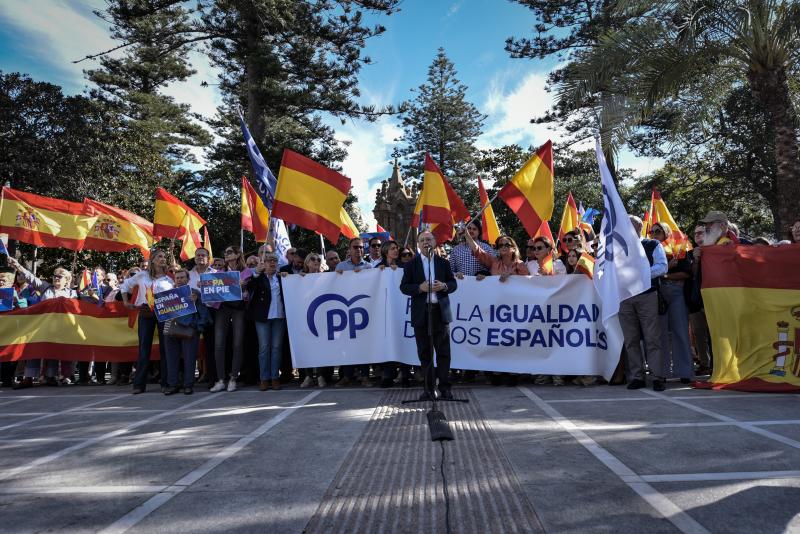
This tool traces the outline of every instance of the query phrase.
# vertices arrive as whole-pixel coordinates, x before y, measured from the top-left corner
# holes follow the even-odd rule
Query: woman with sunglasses
[[[399,256],[400,262],[405,263],[410,262],[414,257],[414,251],[410,247],[404,246],[401,250]]]
[[[561,260],[554,257],[553,250],[553,244],[548,236],[538,236],[529,240],[527,244],[527,249],[533,252],[534,259],[527,262],[528,269],[533,276],[542,276],[566,274],[567,270],[564,264]],[[548,263],[548,259],[552,259],[552,268]]]
[[[401,256],[401,249],[395,240],[388,240],[381,245],[381,261],[377,264],[377,268],[381,270],[388,268],[395,270],[403,267],[414,258],[409,248],[404,261]],[[411,366],[398,362],[386,362],[381,365],[381,379],[380,388],[387,388],[393,386],[395,378],[398,376],[398,367],[402,377],[401,382],[404,388],[409,386],[411,374]]]
[[[138,311],[138,327],[139,351],[133,383],[133,394],[143,393],[146,389],[148,368],[154,334],[157,328],[159,335],[159,339],[163,339],[163,323],[158,322],[150,304],[153,295],[174,288],[174,283],[168,274],[167,254],[161,250],[155,250],[151,254],[148,264],[147,270],[142,270],[125,280],[120,287],[123,302],[127,308]],[[166,351],[165,343],[159,343],[160,364],[160,377],[162,392],[167,390]]]
[[[77,298],[78,296],[75,290],[71,288],[72,274],[64,268],[56,268],[53,273],[52,283],[39,279],[20,264],[15,258],[7,256],[8,265],[23,275],[25,279],[41,296],[40,300],[48,300],[56,298]],[[59,385],[57,377],[60,363],[62,368],[67,371],[61,374],[67,376],[73,373],[73,362],[61,361],[54,359],[45,359],[45,371],[46,385],[51,386]],[[23,380],[13,387],[17,389],[31,387],[33,383],[33,379],[39,377],[41,366],[41,359],[34,359],[26,362]]]
[[[300,374],[305,376],[300,386],[302,388],[307,388],[314,385],[314,375],[316,370],[317,382],[320,388],[326,387],[328,383],[332,381],[334,371],[334,367],[309,368],[304,368],[299,370]],[[299,274],[304,277],[307,274],[320,273],[325,272],[325,270],[322,256],[313,252],[306,255],[304,262],[303,271]]]
[[[530,275],[529,271],[527,267],[520,257],[518,248],[514,240],[510,236],[503,234],[496,239],[495,244],[498,254],[496,257],[482,249],[471,236],[469,232],[465,232],[465,239],[467,244],[471,249],[473,254],[478,261],[489,269],[491,276],[500,276],[500,282],[504,282],[512,275]],[[476,275],[476,280],[482,280],[485,276],[480,273]],[[459,272],[458,278],[463,278],[464,274]]]
[[[214,321],[215,357],[215,362],[218,380],[210,390],[212,392],[219,392],[227,389],[230,393],[237,390],[237,379],[243,362],[243,349],[245,330],[245,301],[240,301],[222,302],[216,312]],[[224,252],[224,263],[220,272],[237,271],[244,271],[246,267],[242,251],[238,246],[228,246]],[[232,332],[233,339],[232,348],[233,353],[230,377],[226,386],[224,379],[225,373],[227,338],[229,332]]]

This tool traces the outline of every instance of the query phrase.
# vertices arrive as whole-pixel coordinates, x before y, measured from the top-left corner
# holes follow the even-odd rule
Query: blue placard
[[[10,287],[0,288],[0,311],[9,311],[13,309],[14,288]]]
[[[196,312],[196,306],[194,301],[190,298],[191,292],[190,286],[186,285],[154,294],[154,309],[158,322],[162,322],[179,317],[192,314]]]
[[[219,302],[237,301],[242,300],[242,292],[240,283],[241,275],[239,271],[226,271],[228,272],[205,273],[201,274],[198,286],[201,293],[201,299],[204,304]]]

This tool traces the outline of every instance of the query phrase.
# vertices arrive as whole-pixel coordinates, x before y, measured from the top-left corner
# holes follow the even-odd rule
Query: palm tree
[[[792,101],[789,80],[796,67],[800,46],[800,4],[791,0],[678,0],[664,1],[618,0],[616,9],[624,11],[629,22],[619,30],[608,32],[601,37],[598,46],[588,51],[567,67],[564,80],[559,87],[559,105],[573,105],[594,101],[603,141],[621,143],[627,133],[649,119],[656,108],[710,78],[729,79],[732,84],[747,85],[752,95],[766,110],[773,134],[777,167],[776,187],[778,194],[776,227],[787,229],[800,214],[800,156],[798,152],[797,115]]]

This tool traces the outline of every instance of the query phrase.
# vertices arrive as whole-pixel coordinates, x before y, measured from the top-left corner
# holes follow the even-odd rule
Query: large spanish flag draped
[[[184,203],[159,186],[156,193],[155,209],[153,233],[157,237],[182,240],[182,246],[180,256],[182,260],[186,261],[194,256],[194,253],[201,243],[200,230],[207,222]]]
[[[713,373],[708,383],[696,383],[697,387],[754,391],[800,391],[800,280],[800,244],[777,247],[721,245],[702,247],[702,295],[712,341],[714,365]]]
[[[84,249],[108,252],[117,252],[136,248],[140,250],[145,258],[149,258],[149,252],[154,243],[153,230],[153,224],[139,216],[125,210],[90,199],[85,198],[83,204],[86,215],[92,217],[94,222],[85,240]]]
[[[346,211],[342,205],[340,210],[341,224],[340,232],[344,235],[349,239],[353,239],[359,236],[359,231],[352,219]]]
[[[660,223],[666,225],[670,228],[672,234],[668,240],[662,244],[668,257],[684,258],[687,251],[693,249],[687,235],[682,232],[669,211],[659,192],[653,186],[651,196],[651,204],[649,209],[646,213],[642,233],[642,237],[649,237],[653,224]]]
[[[500,235],[500,231],[491,205],[486,190],[480,177],[478,177],[479,195],[481,207],[484,208],[481,214],[482,232],[482,238],[489,243],[494,243]]]
[[[552,143],[549,139],[525,164],[505,186],[500,190],[499,195],[520,220],[529,235],[533,236],[543,221],[551,219],[554,205],[554,171],[552,149]]]
[[[580,220],[577,207],[571,192],[569,192],[562,216],[558,237],[560,249],[565,253],[569,252],[563,240],[567,233],[579,228]]]
[[[257,242],[267,242],[269,218],[269,212],[261,199],[246,177],[242,176],[241,201],[241,225],[242,229],[253,233]]]
[[[424,167],[423,186],[415,208],[415,212],[412,222],[412,226],[417,226],[421,223],[429,226],[438,243],[449,241],[453,236],[455,223],[469,220],[470,215],[463,202],[447,181],[438,166],[428,153],[426,153]]]
[[[351,185],[350,179],[339,173],[288,149],[284,149],[273,206],[272,216],[319,233],[335,244],[338,240],[342,224],[341,210]]]
[[[24,192],[5,187],[2,190],[2,201],[0,205],[0,233],[7,233],[9,238],[38,246],[55,248],[60,247],[72,250],[82,250],[86,238],[94,222],[92,218],[85,216],[83,203],[71,202]]]
[[[33,306],[0,314],[0,361],[14,361],[22,359],[57,358],[62,360],[127,362],[136,361],[138,353],[138,339],[136,331],[128,326],[128,311],[121,302],[106,303],[102,308],[95,303],[63,298],[44,300]],[[151,359],[159,359],[157,340],[151,351]]]

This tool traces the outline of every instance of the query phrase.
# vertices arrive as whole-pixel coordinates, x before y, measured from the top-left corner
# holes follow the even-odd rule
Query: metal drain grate
[[[429,404],[400,405],[401,400],[417,398],[422,390],[389,390],[376,408],[360,439],[349,453],[304,532],[317,533],[445,532],[445,508],[441,472],[441,445],[430,441],[426,414]],[[439,403],[439,409],[445,413],[456,440],[446,443],[445,471],[448,484],[451,531],[460,533],[523,532],[544,532],[540,522],[520,487],[509,462],[485,422],[476,400],[467,389],[458,389],[453,393],[470,399],[470,403]]]

